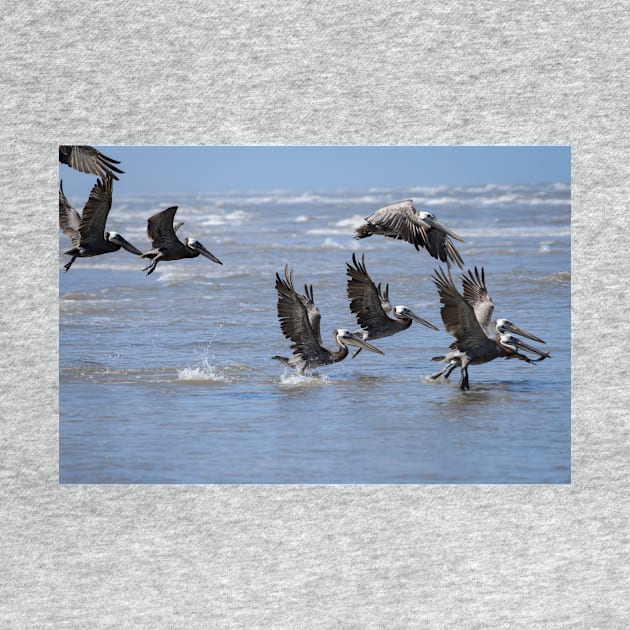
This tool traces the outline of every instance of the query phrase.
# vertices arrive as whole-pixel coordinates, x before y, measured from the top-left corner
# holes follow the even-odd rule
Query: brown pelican
[[[433,360],[447,362],[447,367],[429,377],[435,379],[443,375],[446,379],[456,366],[461,368],[460,390],[470,389],[468,377],[468,365],[482,364],[498,358],[515,358],[530,363],[534,363],[550,357],[549,354],[527,344],[510,333],[518,334],[540,343],[545,343],[543,340],[513,324],[510,320],[502,319],[491,322],[494,306],[485,286],[485,276],[483,267],[480,272],[475,268],[474,273],[469,270],[467,275],[463,275],[463,296],[458,292],[451,277],[446,275],[442,269],[436,270],[433,279],[437,287],[442,305],[441,316],[447,331],[455,336],[456,340],[450,347],[452,351],[444,356],[434,357]],[[520,349],[536,354],[539,358],[531,359],[518,351]],[[490,332],[490,325],[494,329],[495,335]]]
[[[419,247],[424,247],[432,257],[447,263],[448,267],[453,260],[459,267],[463,269],[463,260],[451,241],[449,236],[461,242],[464,240],[436,219],[435,215],[429,212],[417,212],[413,201],[409,199],[392,204],[379,209],[364,219],[365,223],[355,230],[355,238],[360,239],[375,235],[382,235],[393,238],[404,240],[412,244],[419,251]]]
[[[152,259],[152,263],[143,269],[149,276],[155,269],[158,262],[192,258],[202,255],[218,264],[223,263],[209,251],[198,241],[192,238],[186,238],[183,244],[177,237],[175,232],[184,223],[173,224],[178,206],[173,206],[155,214],[148,219],[147,233],[152,243],[153,249],[141,255],[141,258],[147,258]]]
[[[301,375],[308,369],[336,363],[346,358],[349,352],[348,345],[366,349],[380,354],[384,353],[347,329],[337,329],[333,331],[333,337],[339,349],[331,351],[323,346],[320,331],[320,313],[313,301],[312,287],[305,286],[306,295],[299,295],[294,288],[292,273],[285,265],[284,279],[276,273],[276,289],[278,293],[278,316],[282,332],[292,343],[293,356],[289,358],[277,356],[271,357],[293,368]]]
[[[389,336],[409,328],[413,320],[431,329],[438,330],[436,326],[418,316],[410,309],[402,304],[392,308],[389,302],[388,284],[382,292],[380,284],[376,286],[367,272],[363,254],[361,262],[357,261],[355,253],[352,259],[353,265],[347,263],[347,294],[350,301],[350,309],[354,313],[361,328],[356,334],[361,334],[364,340],[371,340]],[[386,316],[390,310],[393,314],[395,319]],[[360,348],[353,353],[353,359],[360,352]]]
[[[119,234],[113,231],[105,232],[105,227],[112,202],[112,179],[108,177],[103,180],[98,179],[92,190],[81,217],[70,204],[65,196],[60,181],[59,198],[59,223],[62,230],[72,240],[73,248],[64,252],[73,257],[64,267],[66,273],[77,257],[89,257],[117,251],[121,248],[140,256],[142,252],[132,245]]]
[[[118,181],[118,178],[114,173],[125,173],[114,165],[120,162],[106,156],[96,149],[88,145],[59,145],[59,161],[78,171],[85,173],[93,174],[99,177],[104,178],[108,176]]]

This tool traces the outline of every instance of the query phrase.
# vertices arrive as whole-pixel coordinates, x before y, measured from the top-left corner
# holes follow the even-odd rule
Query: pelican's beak
[[[123,248],[127,251],[138,256],[142,255],[142,252],[139,250],[118,233],[111,236],[109,240]]]
[[[194,248],[202,255],[216,263],[222,265],[222,262],[201,244],[200,244]]]
[[[433,228],[438,230],[450,236],[456,240],[461,242],[465,241],[459,236],[451,230],[438,221],[437,220],[425,218],[426,219],[422,219]]]
[[[382,351],[365,341],[357,334],[348,332],[342,336],[343,341],[348,345],[355,346],[359,348],[368,350],[379,354],[384,355]]]
[[[519,348],[537,355],[542,359],[547,358],[551,358],[549,353],[540,350],[526,343],[519,339],[515,339],[511,342]]]
[[[531,340],[536,342],[545,344],[546,342],[540,338],[519,327],[514,324],[509,325],[504,325],[505,329],[513,333],[527,338]]]
[[[412,320],[427,327],[435,330],[439,330],[436,326],[424,319],[418,316],[414,313],[412,311],[408,310],[406,313]]]

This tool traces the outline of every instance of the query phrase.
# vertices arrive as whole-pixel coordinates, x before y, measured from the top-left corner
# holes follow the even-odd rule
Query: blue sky
[[[570,146],[114,146],[94,145],[108,156],[120,160],[120,166],[125,172],[115,186],[115,193],[125,196],[142,196],[152,194],[189,194],[209,192],[282,190],[294,191],[341,190],[367,190],[371,188],[398,188],[422,186],[453,185],[570,183]],[[87,196],[94,182],[94,176],[81,174],[60,163],[59,174],[67,194]]]

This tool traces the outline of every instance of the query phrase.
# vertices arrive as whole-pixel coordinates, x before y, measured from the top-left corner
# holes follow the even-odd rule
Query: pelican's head
[[[118,233],[114,231],[110,231],[105,233],[105,239],[119,248],[121,247],[133,254],[137,255],[141,255],[143,253],[126,240],[123,236]]]
[[[549,354],[531,346],[512,334],[505,333],[500,335],[500,344],[505,348],[514,352],[518,352],[519,349],[525,350],[539,356],[541,360],[545,358],[550,358]]]
[[[430,212],[423,211],[418,213],[419,219],[431,228],[439,231],[463,243],[463,239],[456,234],[440,222],[439,222],[434,214]]]
[[[439,329],[426,320],[416,315],[412,310],[407,307],[403,305],[399,305],[394,307],[393,312],[394,316],[400,319],[412,320],[427,327],[437,330]]]
[[[496,320],[494,324],[495,332],[500,335],[512,333],[519,335],[540,343],[546,343],[545,341],[517,326],[508,319],[501,318]]]
[[[345,347],[349,345],[368,350],[380,354],[384,354],[382,351],[367,342],[363,340],[361,333],[353,333],[349,330],[345,329],[336,329],[333,333],[333,337],[336,343],[340,346]]]
[[[197,240],[193,238],[189,237],[185,241],[185,246],[189,249],[199,254],[200,254],[218,264],[222,264],[223,263],[208,250]]]

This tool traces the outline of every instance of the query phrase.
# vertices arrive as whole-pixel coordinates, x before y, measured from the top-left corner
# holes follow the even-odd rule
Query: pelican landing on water
[[[458,292],[450,275],[447,276],[443,270],[436,270],[433,279],[437,287],[442,306],[441,316],[447,332],[455,336],[456,340],[450,347],[452,351],[444,356],[434,357],[433,360],[447,362],[447,367],[429,377],[435,379],[442,376],[446,379],[457,365],[461,368],[460,390],[470,389],[468,375],[468,366],[486,363],[498,358],[517,359],[533,364],[551,356],[514,336],[519,335],[540,343],[546,343],[541,339],[520,328],[507,319],[498,319],[491,322],[494,306],[485,285],[485,276],[483,267],[480,273],[475,266],[474,274],[470,269],[463,277],[463,296]],[[519,350],[530,352],[539,358],[533,359],[523,354]]]
[[[408,199],[381,208],[365,218],[365,223],[355,230],[355,238],[360,239],[375,235],[381,235],[392,238],[404,240],[414,245],[417,251],[421,247],[425,248],[432,257],[446,263],[450,267],[450,262],[454,262],[463,269],[463,261],[449,237],[462,242],[462,238],[438,221],[435,215],[429,212],[417,212],[413,201]]]
[[[373,340],[393,335],[410,327],[413,321],[438,331],[436,326],[418,316],[410,309],[403,305],[392,307],[389,301],[389,284],[382,291],[380,283],[377,287],[370,277],[366,269],[364,254],[360,263],[353,253],[352,264],[346,263],[348,279],[347,284],[347,294],[350,301],[350,309],[355,315],[358,323],[362,328],[354,334],[361,335],[364,340]],[[360,348],[353,353],[353,359],[360,352]],[[388,317],[388,312],[392,312],[394,319]]]
[[[160,261],[169,261],[195,257],[202,255],[218,264],[223,263],[198,241],[192,238],[186,238],[183,243],[176,237],[176,231],[183,223],[174,224],[174,219],[178,206],[173,206],[153,215],[148,219],[147,230],[148,236],[151,241],[153,249],[141,255],[142,258],[152,259],[152,263],[143,269],[149,275],[153,272]]]
[[[125,172],[115,166],[119,161],[105,155],[91,146],[87,145],[59,145],[59,161],[80,172],[96,175],[101,178],[110,177],[116,180],[118,179],[115,173],[121,174]]]
[[[59,192],[59,223],[62,230],[71,240],[73,248],[63,253],[73,257],[64,267],[66,273],[77,257],[91,257],[117,251],[122,248],[136,255],[143,253],[117,233],[112,231],[106,232],[105,228],[112,201],[112,179],[108,177],[103,180],[98,179],[92,190],[81,217],[70,204],[64,194],[61,181]]]
[[[305,285],[305,295],[298,294],[294,288],[292,274],[286,265],[283,279],[276,273],[276,289],[278,293],[278,316],[282,332],[292,343],[293,356],[289,358],[274,355],[272,358],[296,369],[301,376],[306,369],[315,368],[339,362],[347,357],[349,351],[348,345],[366,349],[379,354],[385,353],[363,340],[362,336],[345,329],[337,329],[333,331],[333,338],[339,350],[330,350],[323,346],[320,331],[320,312],[314,303],[312,286]]]

